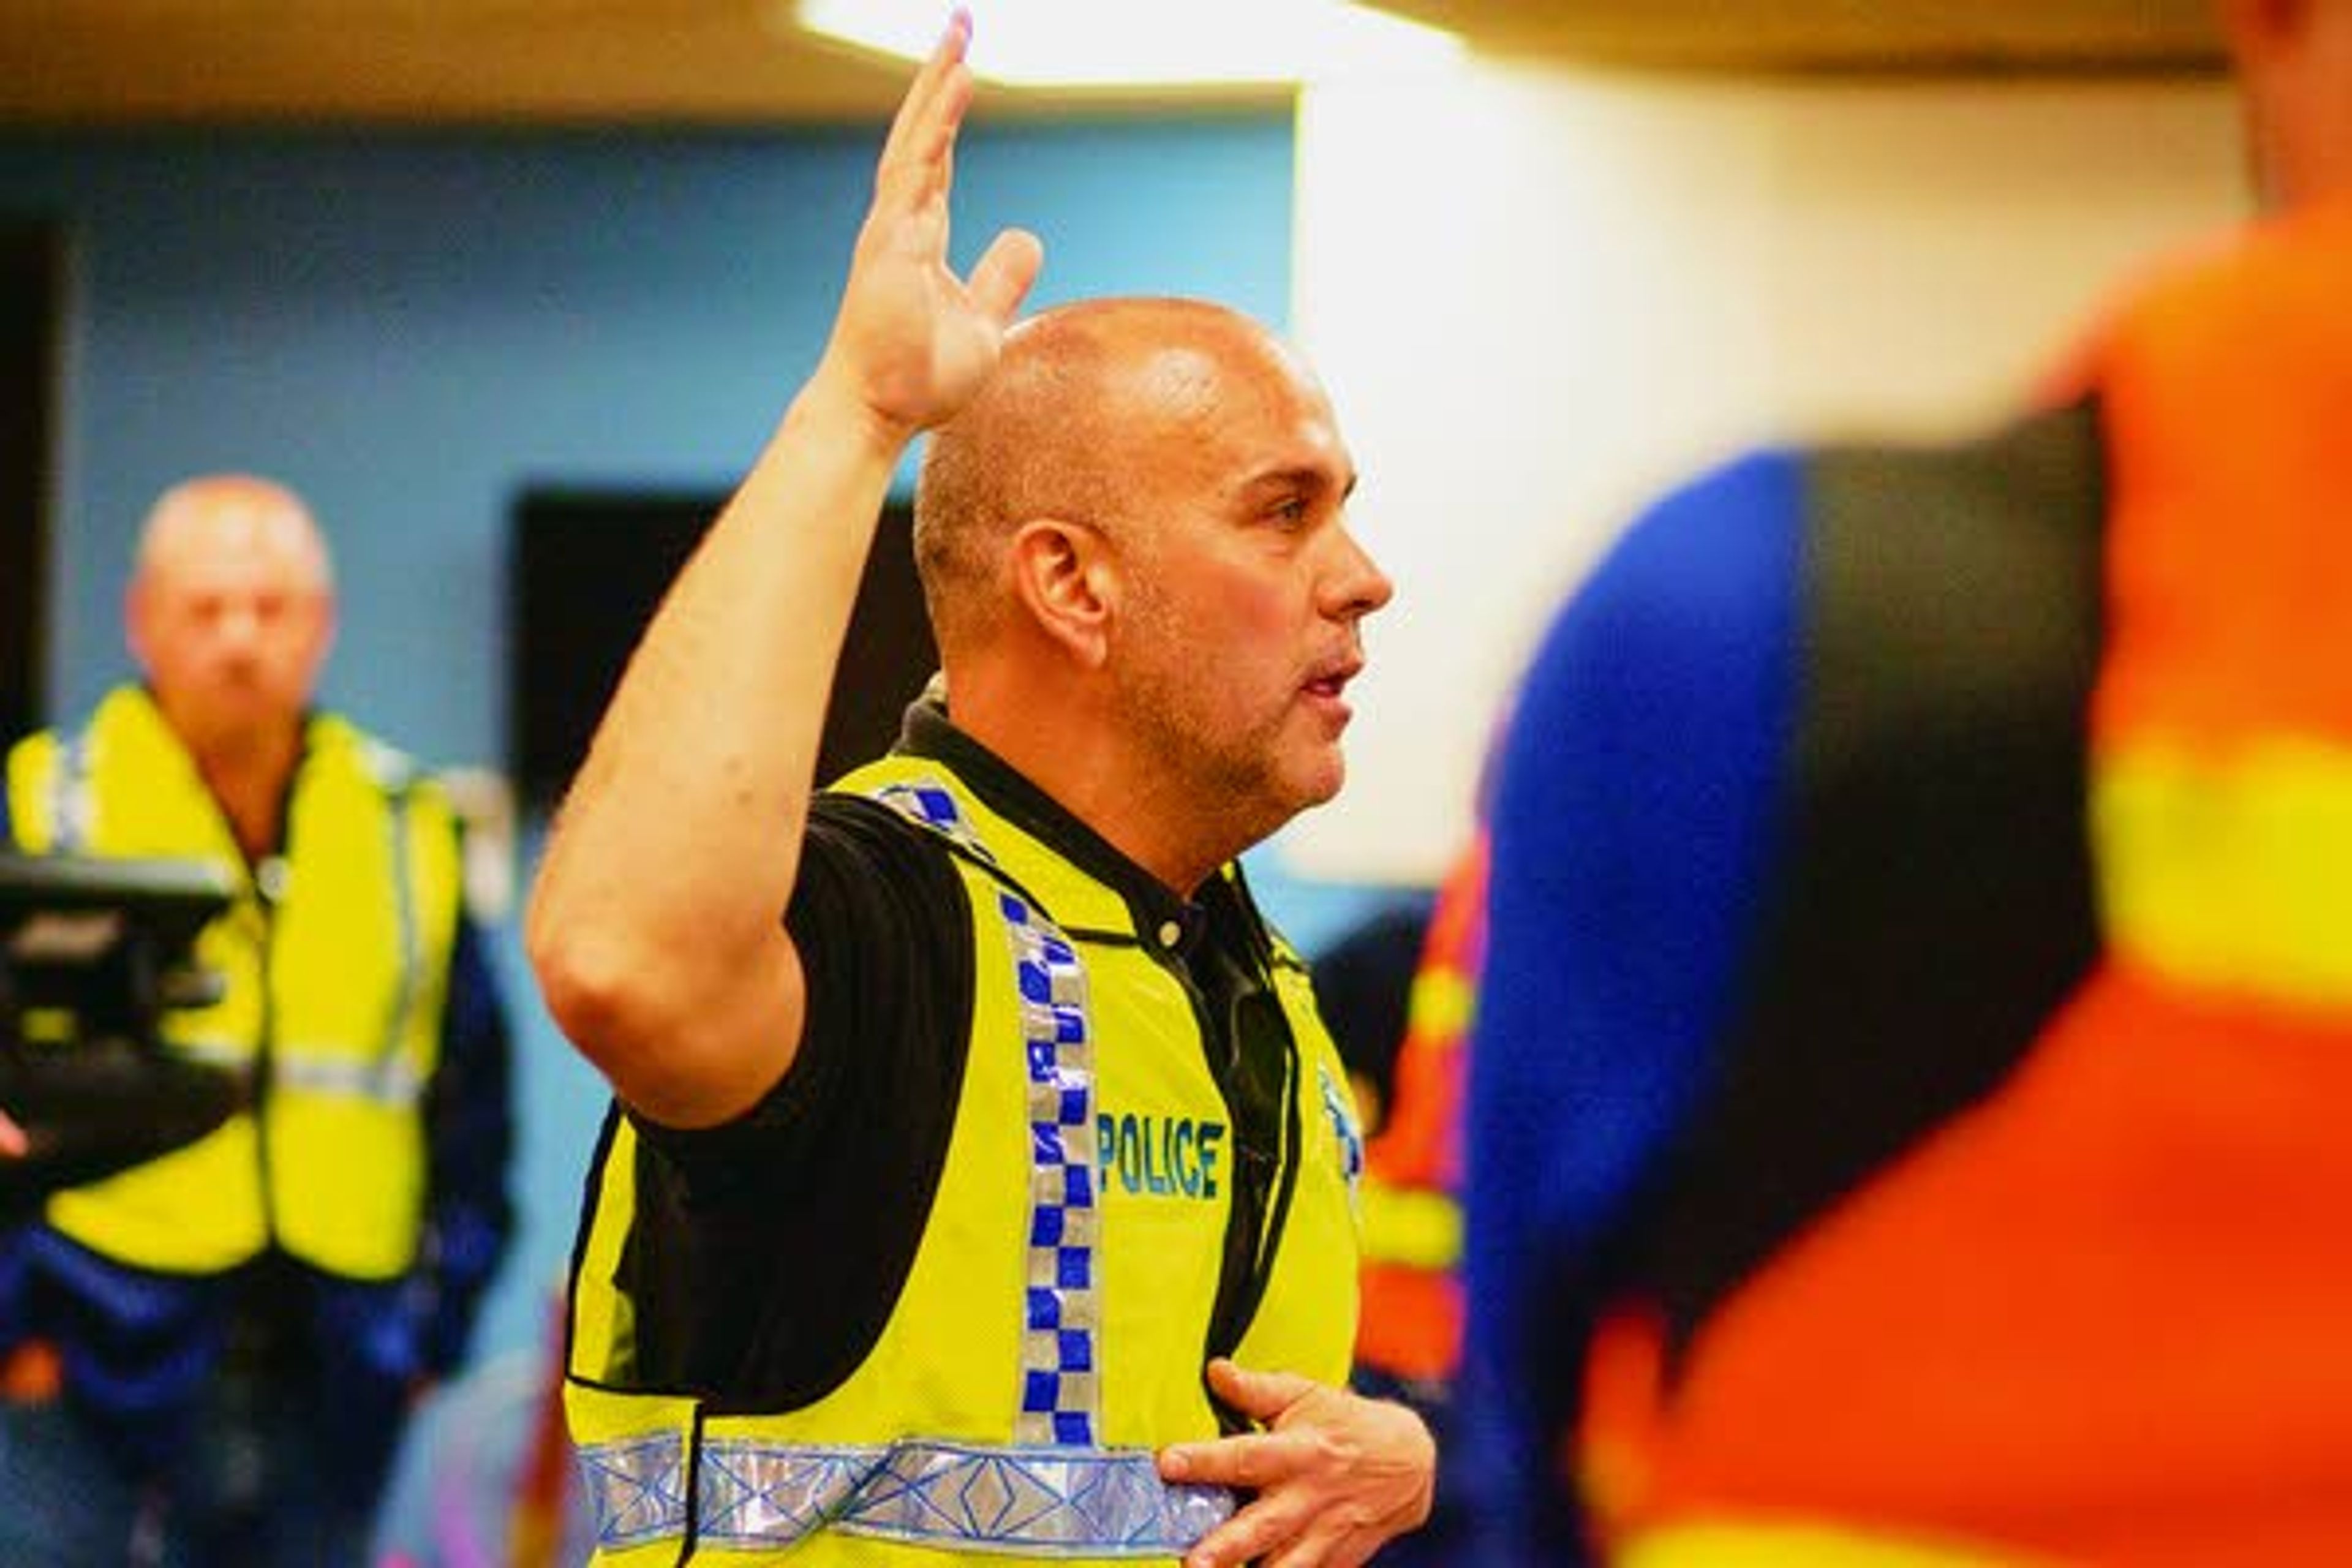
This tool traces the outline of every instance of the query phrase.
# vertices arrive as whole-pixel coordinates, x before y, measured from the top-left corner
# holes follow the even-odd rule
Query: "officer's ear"
[[[1099,668],[1108,658],[1109,627],[1118,590],[1118,555],[1105,533],[1089,523],[1048,518],[1029,521],[1016,531],[1011,551],[1014,598],[1045,637],[1089,668]]]

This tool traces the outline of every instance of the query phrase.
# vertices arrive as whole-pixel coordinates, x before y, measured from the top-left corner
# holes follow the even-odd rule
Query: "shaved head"
[[[1243,395],[1253,377],[1311,381],[1301,361],[1258,322],[1222,306],[1179,298],[1090,300],[1044,312],[1008,332],[1000,366],[976,398],[930,437],[916,497],[914,542],[918,569],[943,651],[984,638],[1008,603],[1003,575],[1005,548],[1021,523],[1043,518],[1076,522],[1135,542],[1169,483],[1199,461],[1188,440],[1223,400]]]
[[[307,507],[291,489],[266,479],[242,473],[193,478],[168,489],[152,508],[143,526],[134,559],[134,580],[139,582],[184,570],[190,563],[227,555],[272,558],[282,565],[289,582],[320,593],[332,593],[331,569],[324,542]]]
[[[234,754],[264,745],[282,749],[301,723],[332,635],[333,582],[326,547],[307,506],[283,485],[246,474],[196,478],[172,488],[152,507],[141,535],[125,607],[130,647],[166,719],[199,758]]]

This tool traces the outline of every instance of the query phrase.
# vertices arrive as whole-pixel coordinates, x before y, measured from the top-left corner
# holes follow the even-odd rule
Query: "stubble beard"
[[[1213,678],[1198,660],[1191,667],[1130,668],[1123,683],[1125,702],[1136,728],[1139,751],[1150,760],[1160,809],[1176,814],[1233,845],[1234,853],[1274,834],[1302,810],[1328,799],[1337,789],[1301,784],[1283,767],[1295,710],[1287,705],[1238,731],[1202,700],[1204,687]]]

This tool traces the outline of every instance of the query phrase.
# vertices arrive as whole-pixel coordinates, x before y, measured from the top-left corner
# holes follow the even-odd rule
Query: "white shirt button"
[[[1181,939],[1182,931],[1181,925],[1173,919],[1162,922],[1158,931],[1158,938],[1162,946],[1173,949]]]

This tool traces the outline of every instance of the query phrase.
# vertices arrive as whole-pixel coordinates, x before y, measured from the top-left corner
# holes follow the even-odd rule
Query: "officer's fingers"
[[[970,15],[959,7],[903,97],[887,134],[877,167],[885,181],[920,168],[939,156],[941,129],[952,132],[965,105],[952,99],[971,34]]]
[[[1043,260],[1043,246],[1034,234],[1019,229],[1009,229],[1000,234],[973,268],[967,289],[976,307],[1000,326],[1010,322],[1039,272]]]
[[[1310,1456],[1312,1445],[1284,1434],[1253,1434],[1202,1442],[1172,1445],[1159,1453],[1158,1465],[1161,1478],[1171,1482],[1218,1485],[1260,1491],[1297,1473]]]
[[[1302,1376],[1290,1373],[1256,1371],[1242,1367],[1229,1359],[1221,1357],[1209,1362],[1208,1379],[1213,1391],[1242,1413],[1262,1422],[1271,1422],[1296,1403],[1317,1391],[1320,1385]]]
[[[1237,1568],[1286,1547],[1313,1523],[1313,1512],[1304,1500],[1276,1494],[1261,1497],[1240,1510],[1196,1545],[1184,1556],[1184,1568]],[[1319,1560],[1310,1556],[1297,1562],[1311,1563]]]

